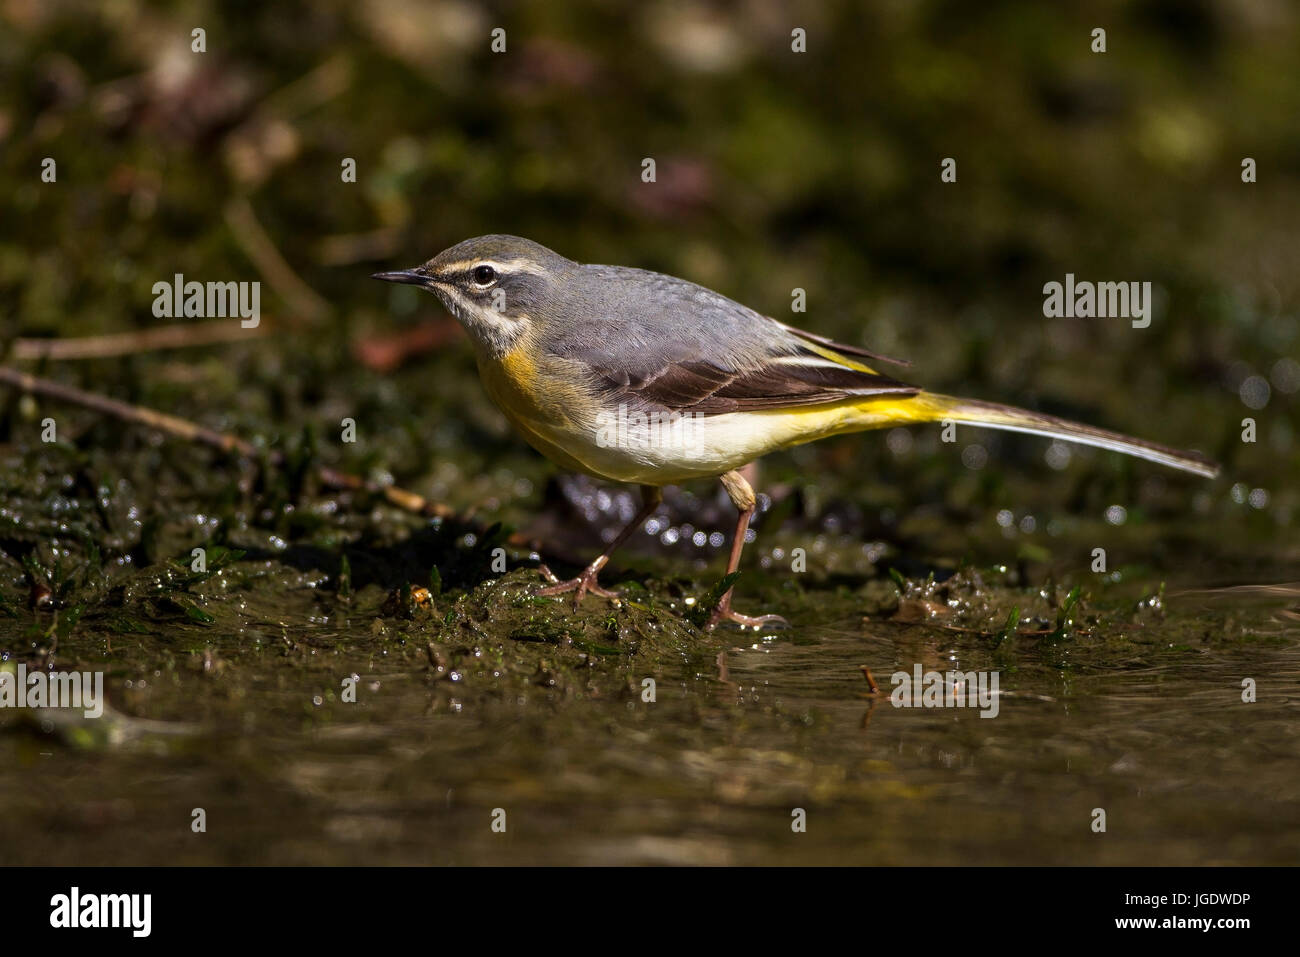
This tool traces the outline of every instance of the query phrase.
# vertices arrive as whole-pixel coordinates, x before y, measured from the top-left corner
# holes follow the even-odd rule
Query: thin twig
[[[868,666],[859,666],[869,687],[871,694],[876,695],[880,695],[880,690]]]
[[[234,238],[275,291],[292,307],[294,312],[310,320],[319,320],[330,313],[330,305],[293,270],[258,220],[252,207],[245,197],[231,197],[224,209],[226,221]]]
[[[0,367],[0,381],[26,392],[68,402],[101,412],[121,420],[153,428],[166,434],[255,460],[261,453],[255,445],[236,436],[216,431],[182,418],[86,391],[5,367]],[[325,486],[340,490],[361,490],[381,496],[391,505],[413,513],[440,518],[453,518],[456,514],[452,508],[401,488],[374,483],[358,476],[322,466],[316,469]],[[283,465],[283,453],[272,450],[266,454],[273,465]]]
[[[150,351],[235,341],[260,337],[266,333],[265,325],[250,329],[230,320],[216,320],[189,324],[175,324],[144,330],[76,338],[56,339],[22,338],[14,340],[10,357],[19,360],[75,360],[118,356]]]
[[[254,115],[255,121],[263,121],[270,117],[286,121],[297,118],[309,111],[334,99],[351,87],[353,79],[352,61],[345,55],[336,55],[302,76],[267,96],[259,105]]]
[[[327,236],[318,241],[315,247],[318,262],[323,265],[335,267],[386,259],[398,253],[405,233],[405,225],[399,226],[387,226],[365,232]]]

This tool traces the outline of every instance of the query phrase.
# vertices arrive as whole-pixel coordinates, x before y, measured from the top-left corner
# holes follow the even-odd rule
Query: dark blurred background
[[[1131,525],[1166,519],[1160,538],[1192,534],[1218,550],[1292,536],[1297,518],[1295,411],[1300,190],[1299,10],[1280,0],[1156,0],[1068,4],[885,2],[424,3],[169,3],[0,0],[0,330],[11,366],[158,409],[425,493],[458,509],[526,525],[558,503],[553,469],[513,436],[480,391],[470,352],[433,298],[368,280],[375,269],[414,265],[462,238],[495,231],[526,235],[574,259],[654,268],[703,283],[785,321],[916,362],[904,377],[930,388],[1038,408],[1219,456],[1227,476],[1213,484],[1082,449],[1069,455],[1039,439],[964,430],[958,446],[941,445],[936,429],[842,438],[769,458],[762,481],[810,520],[858,535],[919,539],[954,557],[986,534],[1042,549],[1066,522]],[[8,509],[16,525],[59,520],[42,496],[79,455],[96,477],[69,497],[88,504],[98,483],[135,499],[134,525],[220,510],[237,497],[221,460],[71,408],[4,393]],[[153,329],[152,285],[178,273],[200,281],[262,281],[262,332],[196,348],[66,361],[41,358],[38,341]],[[1044,319],[1042,286],[1071,272],[1080,279],[1153,281],[1158,310],[1147,330],[1113,319]],[[59,452],[34,441],[39,419],[59,409]],[[111,520],[79,513],[89,538],[110,539]],[[290,536],[332,533],[276,519],[271,523]],[[358,421],[357,444],[336,441],[342,417]],[[808,313],[790,315],[792,288],[807,289]],[[1258,420],[1258,443],[1240,441],[1244,416]],[[957,183],[940,182],[942,158],[957,159]],[[1242,183],[1242,158],[1257,161],[1258,183]],[[657,183],[640,181],[644,157],[657,160]],[[807,30],[807,53],[791,52],[793,28]],[[1107,30],[1107,53],[1091,52],[1093,28]],[[43,158],[57,160],[57,183],[41,182]],[[506,29],[506,53],[490,51],[493,28]],[[191,52],[192,29],[206,30],[206,53]],[[343,159],[356,160],[356,183],[341,181]]]

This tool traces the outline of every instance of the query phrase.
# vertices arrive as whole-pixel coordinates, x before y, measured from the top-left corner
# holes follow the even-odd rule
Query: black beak
[[[418,269],[412,269],[372,274],[371,278],[384,281],[402,284],[421,285],[428,285],[430,281],[428,275]]]

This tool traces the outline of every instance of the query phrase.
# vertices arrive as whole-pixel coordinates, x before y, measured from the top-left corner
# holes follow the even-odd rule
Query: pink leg
[[[756,498],[752,488],[738,471],[732,471],[721,476],[721,482],[739,511],[739,515],[730,553],[727,571],[728,576],[737,570],[750,520],[756,508]],[[731,607],[733,588],[729,588],[722,597],[709,622],[710,629],[722,621],[730,621],[745,627],[760,628],[769,624],[788,625],[784,618],[778,615],[746,616],[733,611]]]
[[[543,564],[540,570],[552,584],[540,590],[537,594],[544,596],[564,594],[571,591],[575,593],[574,604],[575,610],[587,592],[609,599],[616,599],[619,594],[599,586],[596,578],[616,549],[620,546],[651,517],[662,501],[662,492],[657,486],[642,486],[643,504],[637,515],[616,537],[603,553],[589,565],[576,578],[562,582]]]

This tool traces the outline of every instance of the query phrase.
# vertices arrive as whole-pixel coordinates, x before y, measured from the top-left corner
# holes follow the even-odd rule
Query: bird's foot
[[[539,570],[551,584],[536,592],[540,596],[553,596],[573,592],[575,610],[588,592],[610,600],[616,600],[621,597],[617,592],[601,587],[596,580],[602,566],[594,564],[586,567],[581,574],[572,579],[563,581],[553,574],[546,565],[539,566]]]
[[[741,614],[732,610],[730,604],[730,597],[728,594],[711,615],[707,628],[711,630],[724,621],[736,624],[743,628],[752,628],[756,630],[770,627],[789,628],[789,622],[780,615],[772,614],[756,616],[749,616]]]

